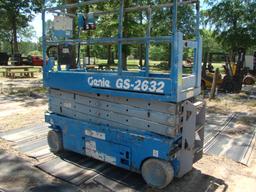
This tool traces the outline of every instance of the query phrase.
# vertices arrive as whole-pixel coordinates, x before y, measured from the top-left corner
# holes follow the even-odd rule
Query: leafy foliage
[[[224,49],[221,44],[217,42],[215,37],[212,31],[206,29],[202,29],[204,30],[201,30],[201,34],[203,41],[203,55],[204,53],[215,52],[223,52],[228,51]]]
[[[7,35],[6,37],[3,37],[3,35],[0,36],[0,38],[2,37],[2,40],[6,40],[13,43],[13,51],[11,52],[18,52],[18,42],[17,44],[18,34],[17,36],[18,30],[20,30],[23,28],[28,27],[28,23],[31,21],[34,16],[34,13],[40,11],[42,1],[38,0],[28,0],[24,1],[14,0],[0,0],[0,14],[5,17],[0,17],[0,24],[1,34]]]
[[[255,13],[256,5],[256,1],[240,0],[228,0],[216,1],[210,0],[206,2],[212,7],[207,10],[205,16],[207,17],[206,22],[213,30],[214,34],[217,39],[223,46],[232,51],[236,51],[240,47],[247,49],[251,47],[256,44],[256,11]]]
[[[124,21],[123,25],[125,30],[124,29],[123,36],[126,37],[145,37],[147,29],[149,25],[148,20],[148,14],[146,10],[144,11],[140,11],[126,12],[124,15]],[[163,36],[171,34],[172,24],[172,8],[165,8],[163,9],[153,9],[152,11],[151,32],[151,36]],[[89,33],[83,34],[82,37],[87,38],[90,33],[90,37],[116,37],[118,32],[117,30],[118,26],[118,18],[117,14],[112,14],[105,16],[100,16],[97,20],[97,29]],[[178,27],[179,31],[183,32],[186,38],[188,39],[193,37],[195,33],[195,12],[191,6],[186,5],[182,6],[179,6],[178,19]],[[132,58],[139,59],[141,66],[145,53],[145,45],[123,45],[123,57],[124,69],[126,69],[126,58]],[[150,59],[163,60],[168,61],[170,57],[170,44],[156,44],[151,46],[150,51]],[[139,1],[137,0],[125,0],[125,7],[131,7],[147,5],[149,4],[154,5],[161,3],[167,3],[170,1],[164,0],[152,0],[154,1],[144,0]],[[114,10],[119,8],[119,3],[116,3],[116,1],[111,1],[108,3],[102,3],[95,6],[90,6],[89,11],[107,11]],[[103,46],[92,46],[91,51],[95,53],[101,58],[108,56],[108,58],[110,54],[104,54],[104,50]],[[111,49],[116,55],[117,49],[117,45],[112,45],[111,48],[108,45],[107,50]]]

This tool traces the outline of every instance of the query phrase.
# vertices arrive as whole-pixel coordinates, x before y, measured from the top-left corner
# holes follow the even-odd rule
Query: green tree
[[[202,37],[203,43],[203,53],[216,52],[223,52],[228,51],[224,49],[220,43],[218,43],[218,42],[212,31],[205,29],[204,29],[200,32]]]
[[[18,53],[19,52],[18,45],[18,30],[27,27],[29,23],[33,18],[34,17],[34,13],[40,11],[41,3],[43,3],[39,0],[28,0],[24,1],[14,0],[0,0],[0,14],[5,16],[0,18],[0,24],[1,32],[5,31],[5,33],[7,33],[11,36],[12,40],[13,47],[12,49],[14,53]]]
[[[256,19],[256,1],[240,0],[227,0],[217,1],[209,0],[205,2],[207,2],[210,7],[211,8],[205,11],[206,20],[206,24],[213,29],[213,33],[216,38],[224,47],[232,52],[236,52],[240,47],[247,49],[255,45],[256,41],[256,25],[255,27]]]
[[[17,34],[17,36],[20,42],[31,42],[32,39],[36,38],[36,32],[34,28],[35,27],[28,25],[30,26],[26,26],[28,27],[18,29]]]
[[[195,11],[192,6],[188,5],[182,5],[178,6],[178,14],[177,29],[184,34],[184,39],[191,39],[196,36],[195,35],[196,23],[196,18]],[[162,36],[171,35],[172,33],[172,8],[167,8],[165,9],[157,10],[153,12],[152,19],[152,35],[157,36]],[[161,54],[162,61],[167,61],[163,63],[168,63],[169,67],[171,64],[171,44],[165,44],[167,43],[163,44],[159,44],[155,45],[155,48],[162,50],[162,56]],[[167,65],[166,68],[168,68]],[[185,52],[187,51],[186,49]]]
[[[149,25],[148,20],[148,14],[146,9],[143,11],[133,11],[124,13],[123,30],[123,38],[132,37],[145,37],[147,29]],[[97,17],[96,18],[97,29],[92,31],[87,31],[81,34],[81,38],[84,39],[91,37],[117,37],[118,21],[118,13],[111,14]],[[170,35],[171,33],[171,29],[172,17],[171,8],[152,9],[152,15],[151,36]],[[189,6],[185,5],[183,6],[179,6],[178,23],[179,23],[178,27],[180,31],[186,34],[185,38],[193,37],[195,25],[195,11]],[[117,49],[117,45],[109,44],[107,46],[100,46],[98,45],[88,46],[86,51],[83,46],[82,50],[87,52],[87,56],[90,57],[90,52],[99,53],[101,59],[103,56],[108,58],[107,63],[110,65],[114,63],[114,55],[116,55]],[[141,67],[145,53],[145,45],[128,45],[123,45],[122,53],[123,55],[123,69],[127,71],[127,58],[131,55],[135,58],[140,60]],[[79,7],[79,12],[86,14],[87,12],[104,11],[118,10],[120,1],[111,1],[104,3],[99,3],[94,5]],[[167,0],[149,1],[151,0],[124,0],[125,8],[148,5],[150,4],[167,3]],[[167,60],[170,58],[170,46],[167,42],[166,44],[154,45],[150,49],[150,53],[157,53],[157,50],[161,50]],[[60,0],[56,3],[75,3],[77,0]],[[74,13],[75,11],[68,10],[69,13]],[[107,51],[105,54],[103,50]],[[107,50],[103,47],[107,47]]]
[[[146,10],[142,11],[126,12],[124,13],[123,32],[123,38],[132,37],[145,37],[148,24],[148,14]],[[163,35],[170,35],[171,31],[172,15],[171,8],[166,8],[168,9],[152,10],[151,32],[151,36]],[[180,31],[186,34],[185,38],[191,38],[195,33],[195,13],[191,6],[184,5],[179,7],[178,22],[179,23],[178,27]],[[97,36],[117,36],[117,28],[118,24],[116,15],[112,15],[99,20],[97,28]],[[141,61],[139,63],[142,67],[142,61],[145,54],[145,45],[123,45],[122,53],[123,57],[122,64],[123,62],[123,69],[127,71],[127,57],[131,54]],[[130,7],[141,6],[151,4],[166,3],[163,1],[159,2],[146,0],[126,0],[124,6],[126,8]],[[164,50],[165,55],[164,58],[168,58],[169,61],[170,45],[168,44],[159,44],[151,47],[150,53],[157,52],[152,49],[160,50]],[[104,5],[98,5],[97,8],[103,11],[110,10],[114,9],[119,7],[119,4],[111,2]],[[108,47],[108,55],[111,55],[111,44]],[[108,57],[108,61],[110,61],[112,57]],[[136,49],[139,54],[136,54]]]
[[[98,37],[103,37],[101,36],[108,37],[113,37],[117,35],[118,22],[118,18],[116,14],[109,14],[111,15],[106,15],[103,17],[99,19],[98,23],[97,23],[99,27],[97,27],[98,29],[94,32],[96,32],[95,36]],[[116,49],[115,48],[116,46],[111,45],[113,44],[108,44],[107,47],[107,65],[110,65],[108,66],[115,64],[114,59],[114,53]],[[106,4],[104,5],[98,5],[97,8],[98,10],[105,11],[109,9],[115,9],[117,8],[115,4]],[[98,47],[99,48],[98,46],[95,46],[94,53]]]

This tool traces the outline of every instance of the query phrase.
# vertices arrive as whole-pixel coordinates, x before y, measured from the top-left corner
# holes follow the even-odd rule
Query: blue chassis
[[[142,163],[147,159],[152,158],[156,158],[168,161],[172,164],[176,176],[178,175],[179,169],[179,161],[171,154],[177,145],[181,138],[182,137],[177,137],[174,139],[143,131],[129,131],[91,124],[81,121],[50,113],[46,113],[45,118],[46,122],[50,123],[52,127],[51,128],[62,132],[64,149],[69,150],[84,155],[91,155],[86,153],[85,144],[87,142],[95,142],[96,146],[96,152],[104,156],[104,154],[109,157],[113,157],[117,160],[110,162],[103,158],[98,160],[105,161],[119,167],[136,172],[140,173]],[[104,134],[104,137],[89,136],[85,134],[86,130],[91,132],[92,131],[99,133]]]

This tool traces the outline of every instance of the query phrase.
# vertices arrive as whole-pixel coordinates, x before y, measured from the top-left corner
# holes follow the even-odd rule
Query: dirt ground
[[[30,125],[34,125],[44,121],[44,112],[47,108],[46,90],[42,88],[42,83],[40,75],[38,78],[30,79],[19,79],[13,80],[0,78],[0,131],[1,132],[19,128]],[[47,192],[57,192],[80,191],[77,187],[73,186],[51,176],[37,169],[33,166],[36,162],[36,160],[28,157],[22,153],[12,148],[11,143],[0,139],[0,191],[7,192]],[[20,87],[20,84],[24,84],[25,86]]]
[[[221,156],[214,156],[206,155],[198,162],[194,165],[194,169],[182,179],[175,179],[171,185],[163,191],[210,191],[249,192],[256,192],[256,148],[255,146],[249,166],[246,166]],[[19,128],[25,125],[32,124],[39,121],[44,121],[44,113],[47,108],[47,99],[45,95],[45,90],[41,88],[40,77],[39,78],[27,81],[26,80],[17,80],[13,83],[12,81],[4,79],[0,79],[1,92],[0,97],[0,132],[13,129]],[[246,127],[252,124],[256,124],[256,99],[249,99],[247,95],[243,93],[239,94],[220,95],[216,100],[211,101],[207,100],[207,111],[212,112],[226,114],[233,112],[243,112],[247,114],[246,117],[239,122],[238,129],[246,129]],[[36,170],[33,166],[33,160],[11,148],[9,143],[0,139],[0,155],[7,153],[12,156],[19,157],[27,162],[25,168]],[[39,179],[31,181],[31,187],[41,183],[51,183],[57,180],[38,170],[35,172]],[[3,182],[4,172],[0,176],[0,188],[2,187],[7,189],[11,186],[13,186],[13,182]],[[10,84],[20,84],[25,81],[26,81],[26,88],[15,88],[15,85],[12,85],[12,90],[7,86]],[[0,160],[0,168],[3,164]]]
[[[214,156],[204,155],[203,159],[194,165],[195,168],[199,170],[204,174],[209,176],[214,177],[213,181],[219,180],[222,184],[217,183],[220,187],[215,186],[217,188],[216,191],[224,191],[241,192],[239,191],[247,192],[251,192],[256,191],[256,147],[254,147],[249,165],[250,166],[246,166],[241,164],[233,161],[221,156],[220,157]],[[225,114],[229,114],[233,112],[243,113],[246,115],[239,120],[235,128],[237,132],[228,134],[238,134],[243,132],[251,126],[256,124],[256,99],[250,98],[246,93],[241,93],[239,94],[232,94],[222,95],[215,100],[207,100],[207,111],[210,112]]]

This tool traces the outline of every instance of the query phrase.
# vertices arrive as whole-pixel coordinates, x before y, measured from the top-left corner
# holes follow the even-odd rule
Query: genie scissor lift
[[[193,164],[202,157],[203,140],[204,134],[205,108],[204,102],[197,99],[201,91],[201,40],[199,32],[199,1],[179,1],[175,0],[161,4],[152,1],[151,4],[129,7],[124,6],[124,0],[114,1],[119,8],[111,11],[97,11],[84,14],[82,7],[90,6],[95,8],[95,4],[105,3],[109,0],[88,0],[73,4],[68,4],[55,7],[45,3],[42,16],[43,21],[44,84],[49,90],[49,109],[45,116],[46,121],[50,124],[50,129],[48,136],[48,141],[51,151],[56,153],[65,150],[71,151],[103,161],[122,168],[142,174],[145,181],[153,187],[162,188],[168,185],[174,177],[181,177],[192,169]],[[117,69],[105,70],[81,66],[79,55],[74,59],[74,52],[80,52],[80,46],[105,45],[109,44],[117,46],[118,64]],[[118,36],[108,38],[91,36],[83,39],[80,35],[83,30],[94,30],[97,26],[97,21],[92,17],[107,14],[118,14]],[[124,37],[124,14],[134,11],[142,11],[147,13],[147,29],[144,37]],[[152,43],[171,45],[170,54],[170,70],[163,72],[151,71],[149,63],[149,50]],[[128,71],[123,68],[123,46],[133,44],[145,44],[145,64],[137,71]],[[196,26],[193,30],[194,36],[192,40],[184,39],[184,35],[177,28],[178,19],[177,14],[178,8],[184,4],[194,6],[196,14]],[[172,15],[172,34],[167,36],[151,36],[151,18],[153,11],[169,10]],[[184,74],[182,65],[184,51],[187,48],[193,49],[193,56],[192,73]],[[47,32],[46,17],[49,13],[54,16],[54,25],[51,38]],[[49,54],[47,58],[48,48],[53,46],[57,47],[57,62]],[[78,26],[78,35],[74,36],[73,26],[75,21]],[[78,11],[75,15],[66,10],[74,8]]]

